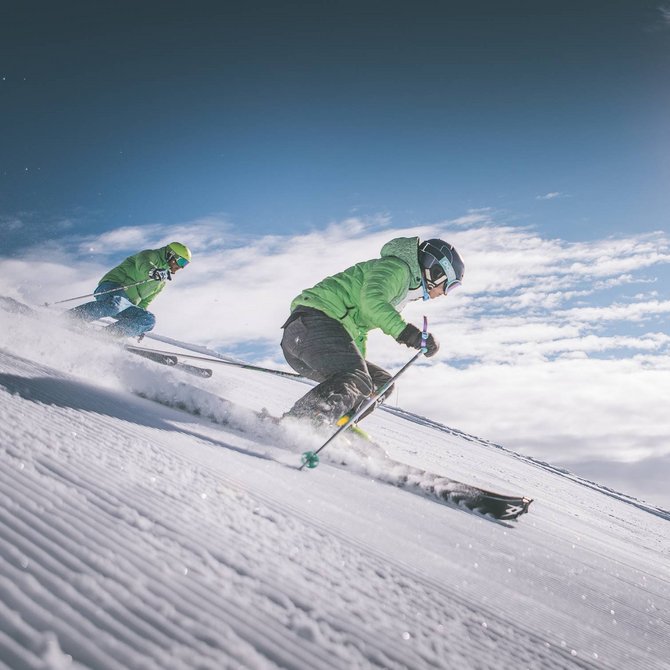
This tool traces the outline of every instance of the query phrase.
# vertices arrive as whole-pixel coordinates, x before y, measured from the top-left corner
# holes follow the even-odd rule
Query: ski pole
[[[305,467],[314,468],[318,465],[319,461],[318,454],[339,435],[347,429],[363,415],[421,355],[425,354],[427,350],[426,345],[427,335],[427,317],[423,316],[422,347],[399,371],[377,390],[377,392],[364,403],[346,422],[339,426],[335,432],[315,451],[307,451],[302,454],[301,459],[301,466],[297,469],[301,470]]]
[[[93,297],[97,295],[101,295],[113,292],[120,291],[149,282],[150,281],[155,281],[151,278],[149,278],[144,280],[131,284],[126,285],[104,291],[99,292],[95,292],[88,294],[67,299],[58,301],[51,303],[45,302],[44,305],[46,307],[67,302],[83,299],[89,297]]]
[[[217,363],[251,370],[269,373],[280,376],[295,378],[302,378],[302,375],[292,372],[259,366],[239,361],[229,360],[217,357],[212,354],[206,356],[202,355],[197,355],[151,348],[142,347],[142,350],[156,354],[173,355],[183,358],[205,361],[212,363]]]

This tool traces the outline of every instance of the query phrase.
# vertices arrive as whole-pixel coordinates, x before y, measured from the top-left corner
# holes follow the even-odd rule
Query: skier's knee
[[[148,311],[145,311],[144,314],[140,320],[145,333],[154,328],[156,322],[156,318],[154,314]]]
[[[344,383],[351,385],[353,394],[354,393],[366,396],[371,395],[374,390],[374,387],[372,379],[369,373],[365,370],[356,370],[349,373],[346,373]]]

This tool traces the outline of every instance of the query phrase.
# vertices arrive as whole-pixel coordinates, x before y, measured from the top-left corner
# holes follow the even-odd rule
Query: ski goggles
[[[170,260],[174,260],[177,265],[181,268],[183,268],[187,265],[189,264],[189,260],[174,253],[173,254],[172,252],[168,258],[169,262]]]
[[[438,281],[432,282],[429,283],[429,288],[434,288],[432,287],[443,285],[443,290],[445,295],[449,294],[453,290],[461,286],[461,281],[456,279],[449,281],[447,276],[443,275]]]
[[[457,280],[455,280],[451,282],[444,281],[444,294],[447,295],[453,290],[461,286],[461,281]]]

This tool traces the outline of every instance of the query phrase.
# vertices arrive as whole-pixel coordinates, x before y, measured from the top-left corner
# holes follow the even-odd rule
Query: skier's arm
[[[393,305],[392,300],[408,290],[410,270],[401,260],[383,259],[372,268],[365,280],[361,290],[360,305],[360,311],[363,318],[369,323],[395,339],[403,330],[407,324]]]
[[[149,279],[154,269],[164,269],[161,264],[157,264],[155,254],[152,252],[143,252],[135,255],[135,267],[136,269],[135,274],[139,277]]]
[[[150,281],[137,287],[140,300],[136,305],[143,309],[147,308],[165,286],[165,281],[158,281],[151,279],[151,275],[156,268],[160,269],[164,269],[161,264],[156,263],[155,252],[142,252],[136,255],[135,263],[136,271],[136,276],[144,278]]]

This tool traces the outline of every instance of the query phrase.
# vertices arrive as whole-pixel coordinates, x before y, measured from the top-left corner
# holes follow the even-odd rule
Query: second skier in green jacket
[[[393,239],[383,246],[380,258],[361,262],[306,289],[291,302],[291,316],[283,326],[282,350],[289,365],[300,374],[320,383],[295,403],[287,415],[299,418],[308,418],[315,424],[335,424],[340,417],[353,411],[392,377],[388,372],[365,359],[368,331],[378,328],[401,343],[419,350],[422,346],[421,330],[403,319],[399,312],[406,301],[414,299],[432,299],[446,294],[462,282],[465,265],[453,246],[439,239],[432,239],[421,243],[417,237]],[[440,349],[436,339],[429,334],[426,343],[428,357],[433,355]],[[393,392],[390,387],[384,397]]]
[[[140,337],[153,328],[156,320],[154,315],[146,309],[164,288],[167,280],[171,280],[172,276],[191,261],[191,253],[187,246],[178,242],[173,242],[159,249],[148,249],[128,257],[120,264],[105,274],[100,280],[94,294],[95,300],[78,306],[70,311],[70,315],[82,321],[89,321],[107,317],[116,319],[115,323],[105,327],[105,331],[109,334],[122,337]]]

